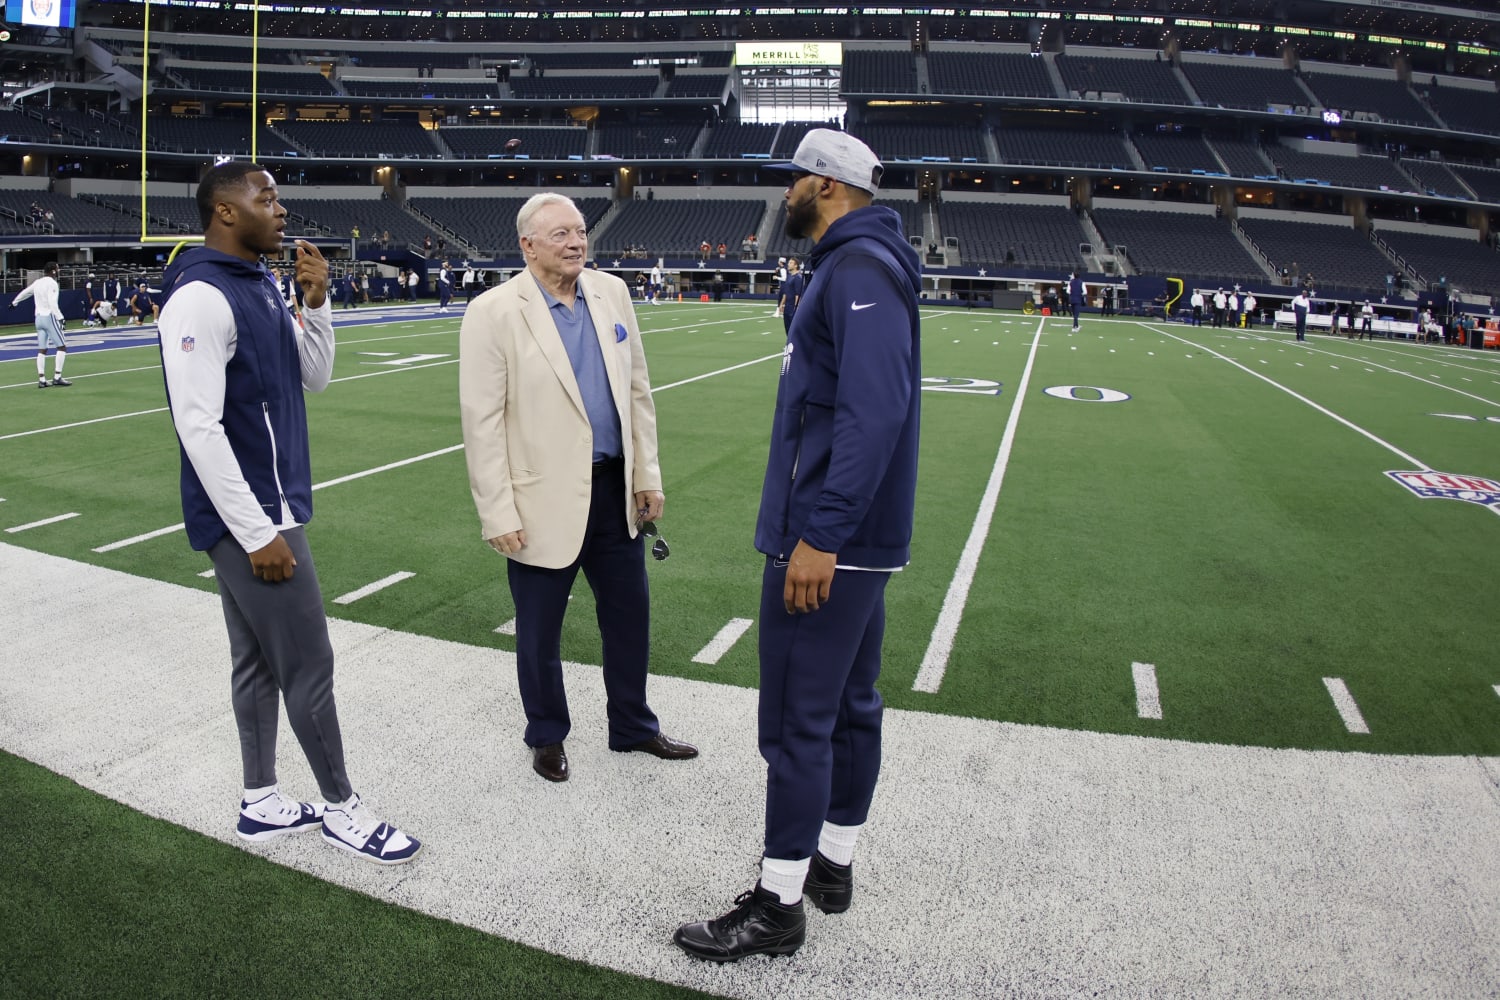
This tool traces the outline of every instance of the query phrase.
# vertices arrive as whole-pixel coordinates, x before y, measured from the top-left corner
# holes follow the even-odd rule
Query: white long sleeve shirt
[[[28,298],[34,299],[34,311],[36,317],[53,316],[60,322],[65,320],[59,306],[60,291],[58,283],[54,278],[44,275],[19,292],[13,301],[13,306],[17,306]]]
[[[277,531],[298,526],[284,500],[276,523],[266,515],[244,477],[222,425],[226,386],[226,367],[236,352],[237,332],[230,304],[219,290],[205,282],[191,282],[176,291],[162,311],[158,327],[166,382],[171,399],[174,425],[186,455],[221,519],[245,552],[253,552],[272,542]],[[304,309],[297,333],[303,390],[319,392],[326,388],[332,373],[335,350],[331,299],[318,309]]]

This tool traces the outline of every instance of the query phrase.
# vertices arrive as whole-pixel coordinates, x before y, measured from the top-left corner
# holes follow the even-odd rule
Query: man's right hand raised
[[[252,567],[253,575],[267,582],[281,582],[292,578],[296,561],[294,554],[283,537],[278,533],[270,544],[248,554]]]

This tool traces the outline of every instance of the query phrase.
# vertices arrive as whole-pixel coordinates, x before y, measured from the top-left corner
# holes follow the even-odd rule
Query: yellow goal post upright
[[[140,133],[141,137],[140,160],[140,204],[141,226],[140,240],[142,244],[175,243],[166,261],[169,265],[185,246],[203,243],[203,237],[155,236],[148,233],[149,217],[147,211],[148,154],[149,62],[151,0],[141,0],[143,13],[142,24],[142,86],[140,104]],[[251,56],[250,150],[252,163],[256,160],[258,153],[258,91],[259,59],[258,54],[260,2],[250,3],[252,11]]]

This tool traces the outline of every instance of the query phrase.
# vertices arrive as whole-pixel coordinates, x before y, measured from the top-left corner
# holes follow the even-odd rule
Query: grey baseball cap
[[[849,134],[829,129],[820,128],[809,131],[800,142],[790,162],[765,165],[766,169],[788,172],[803,172],[833,179],[875,195],[884,169],[878,158],[866,144]]]

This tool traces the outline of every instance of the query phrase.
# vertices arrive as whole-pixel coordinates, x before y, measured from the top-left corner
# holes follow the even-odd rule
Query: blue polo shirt
[[[598,462],[624,455],[620,424],[595,327],[580,283],[577,289],[573,309],[549,294],[538,281],[537,285],[546,302],[558,333],[570,361],[593,433],[593,461]]]

